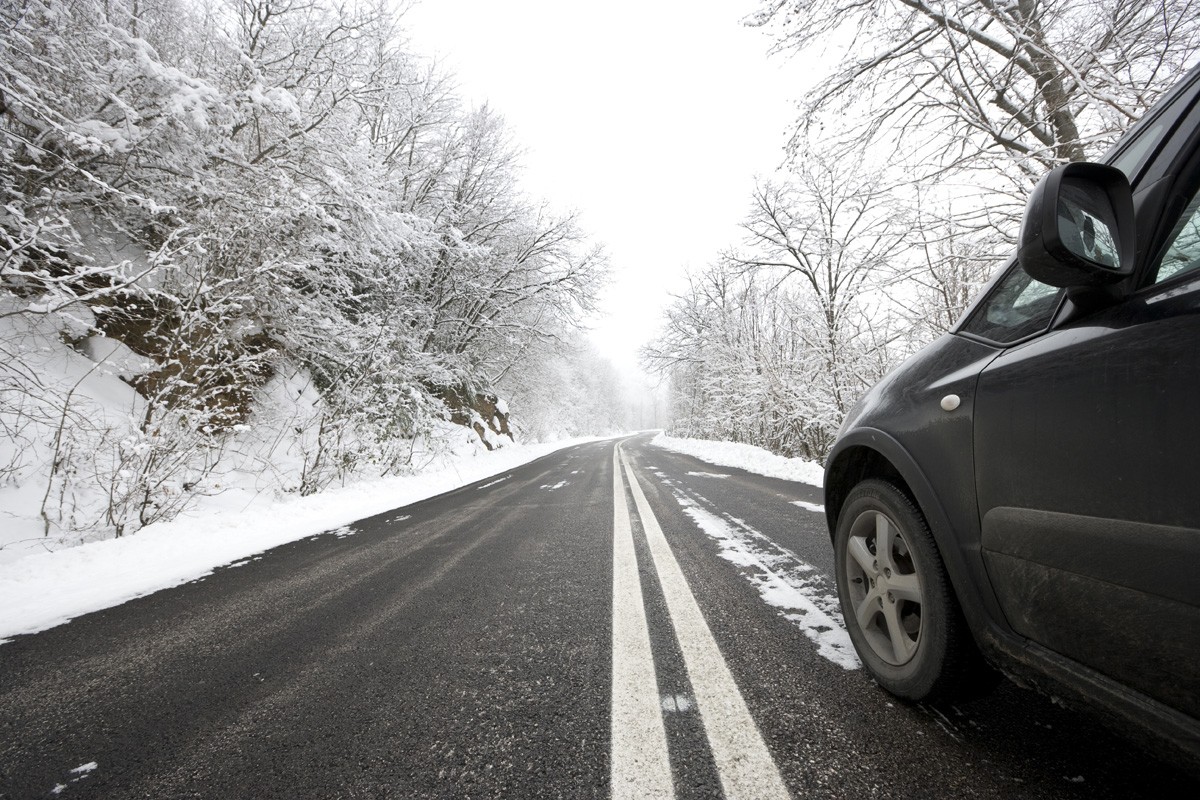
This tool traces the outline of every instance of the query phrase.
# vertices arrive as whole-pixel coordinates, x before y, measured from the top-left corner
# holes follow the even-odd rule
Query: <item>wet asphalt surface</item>
[[[279,548],[204,578],[0,646],[0,797],[412,798],[608,797],[612,602],[612,442],[600,442],[564,450],[494,479]],[[646,445],[642,436],[623,445],[734,678],[794,798],[1107,798],[1193,796],[1196,779],[1140,750],[1085,716],[1006,682],[982,699],[953,706],[908,705],[883,694],[863,673],[825,658],[799,625],[763,599],[751,569],[722,556],[723,543],[696,523],[699,508],[760,542],[772,568],[804,575],[814,596],[832,593],[832,554],[822,515],[793,503],[821,504],[820,489],[714,466]],[[677,797],[721,797],[720,781],[635,511],[634,535]]]

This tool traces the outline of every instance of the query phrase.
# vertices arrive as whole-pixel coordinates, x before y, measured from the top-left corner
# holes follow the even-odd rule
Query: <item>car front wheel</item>
[[[858,484],[849,495],[839,517],[835,543],[838,595],[850,636],[866,668],[881,686],[900,697],[916,701],[962,696],[975,687],[984,669],[949,583],[938,549],[921,512],[904,493],[889,482],[871,479]]]

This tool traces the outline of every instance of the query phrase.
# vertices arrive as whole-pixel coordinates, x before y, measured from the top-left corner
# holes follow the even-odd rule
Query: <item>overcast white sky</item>
[[[743,27],[740,20],[757,5],[756,0],[701,2],[682,0],[611,0],[580,3],[567,0],[424,0],[406,14],[407,28],[417,51],[439,57],[456,76],[464,100],[475,103],[486,101],[505,117],[516,141],[525,148],[526,189],[560,207],[580,210],[585,228],[608,249],[615,280],[604,301],[606,317],[596,321],[593,339],[604,354],[626,370],[635,363],[637,348],[655,334],[670,291],[679,288],[685,267],[708,264],[723,247],[736,243],[755,174],[767,175],[780,163],[802,71],[800,64],[766,56],[770,41],[764,30]]]

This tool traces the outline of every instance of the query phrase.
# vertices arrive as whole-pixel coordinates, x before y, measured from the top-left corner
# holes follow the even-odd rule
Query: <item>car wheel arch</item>
[[[978,641],[981,633],[996,631],[996,620],[1001,619],[999,607],[991,591],[980,586],[979,578],[984,574],[982,563],[968,563],[969,556],[956,536],[951,521],[924,472],[899,441],[879,429],[860,428],[842,436],[828,458],[825,476],[825,505],[831,538],[837,528],[838,516],[848,495],[859,482],[871,478],[887,480],[909,497],[923,515],[934,539],[950,579],[951,587]]]
[[[867,445],[854,445],[842,449],[830,459],[825,478],[825,505],[831,539],[835,536],[840,512],[853,488],[864,480],[875,478],[886,480],[894,485],[921,508],[903,475],[883,453]]]

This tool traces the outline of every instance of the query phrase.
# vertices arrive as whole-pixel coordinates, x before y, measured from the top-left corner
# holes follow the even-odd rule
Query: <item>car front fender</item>
[[[842,503],[855,485],[868,478],[880,478],[891,481],[911,497],[923,514],[937,545],[960,605],[977,639],[987,640],[990,635],[1003,638],[1009,649],[1015,643],[993,591],[982,559],[978,519],[953,519],[939,499],[932,482],[913,456],[896,438],[877,428],[859,427],[843,433],[828,457],[825,475],[825,511],[831,537],[835,534]]]

